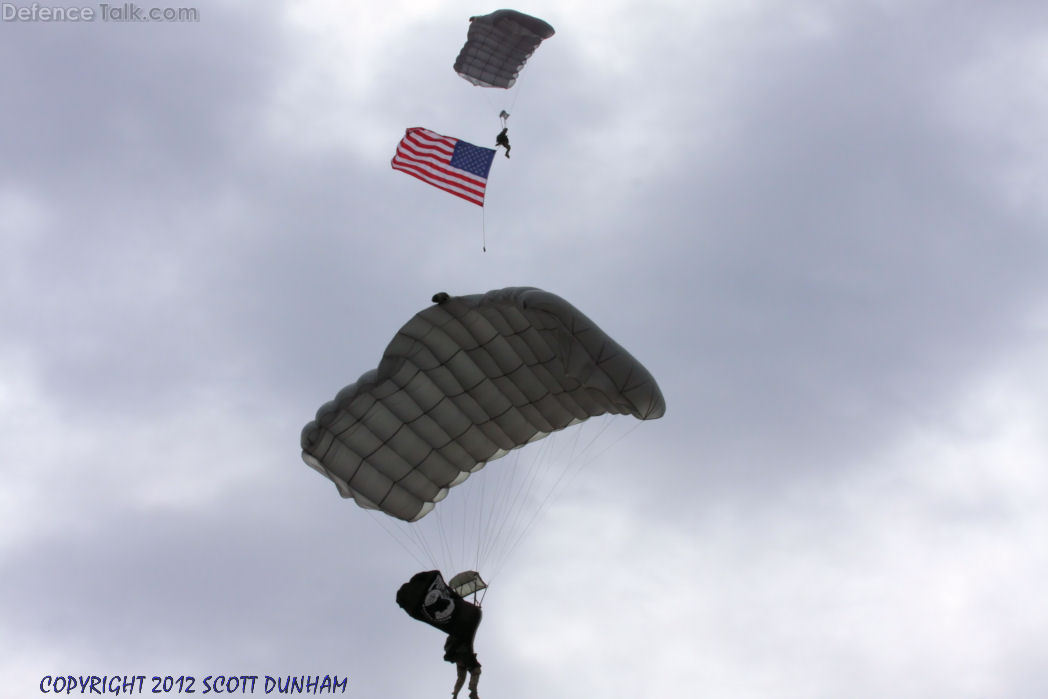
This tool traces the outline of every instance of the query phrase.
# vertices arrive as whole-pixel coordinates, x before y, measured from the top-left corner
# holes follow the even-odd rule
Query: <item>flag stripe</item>
[[[438,151],[413,147],[413,144],[406,143],[399,146],[397,154],[400,162],[410,162],[429,165],[443,170],[448,174],[467,183],[482,187],[486,180],[464,171],[450,168],[447,164],[451,157],[450,155],[444,155]]]
[[[483,204],[484,192],[483,186],[478,190],[474,188],[467,188],[454,180],[442,177],[437,172],[433,172],[432,169],[417,165],[394,165],[394,169],[402,171],[443,190],[479,204]]]
[[[399,165],[407,166],[414,165],[433,173],[448,176],[449,181],[458,181],[464,186],[476,189],[483,193],[485,180],[459,170],[451,170],[446,167],[443,160],[438,156],[428,155],[421,151],[414,149],[408,144],[402,144],[398,149],[393,165],[395,168]]]
[[[405,136],[398,145],[396,153],[391,162],[393,169],[400,170],[433,186],[483,207],[488,172],[495,151],[491,149],[481,148],[455,138],[444,136],[420,127],[413,127],[406,130]],[[455,162],[483,173],[483,177],[451,164]]]
[[[430,184],[482,206],[485,184],[485,180],[450,166],[450,161],[454,151],[455,140],[421,129],[409,129],[398,150],[397,155],[394,159],[393,166]]]

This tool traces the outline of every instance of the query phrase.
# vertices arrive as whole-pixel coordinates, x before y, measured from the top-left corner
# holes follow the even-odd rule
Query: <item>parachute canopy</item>
[[[477,571],[469,570],[458,573],[452,577],[447,584],[455,593],[463,597],[478,592],[487,588],[487,585]]]
[[[334,482],[342,496],[405,521],[420,520],[455,486],[493,459],[553,432],[602,414],[631,415],[640,420],[658,419],[665,413],[665,402],[655,379],[640,363],[570,303],[555,295],[535,288],[518,287],[459,297],[437,294],[432,305],[411,318],[389,343],[377,368],[366,373],[318,410],[315,420],[306,425],[301,436],[303,461]]]
[[[553,36],[555,30],[543,20],[512,10],[502,9],[487,15],[471,17],[467,38],[454,64],[455,71],[462,77],[475,85],[486,87],[509,88],[513,86],[525,63],[542,41]]]

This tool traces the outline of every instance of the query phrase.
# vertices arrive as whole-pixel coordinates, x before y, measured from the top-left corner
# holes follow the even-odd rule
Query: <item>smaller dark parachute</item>
[[[502,9],[487,15],[471,17],[467,38],[454,64],[455,71],[462,77],[477,86],[509,89],[513,86],[525,63],[542,41],[554,36],[554,28],[544,21],[514,10]]]
[[[434,570],[417,573],[406,583],[401,586],[396,595],[397,604],[401,607],[413,618],[426,623],[455,638],[467,641],[471,644],[481,620],[482,614],[480,607],[466,601],[446,584],[440,571]]]

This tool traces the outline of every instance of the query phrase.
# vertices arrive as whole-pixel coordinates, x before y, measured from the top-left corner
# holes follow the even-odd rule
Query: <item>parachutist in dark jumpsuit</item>
[[[453,699],[457,699],[458,695],[466,680],[467,670],[470,676],[469,685],[469,699],[478,699],[477,687],[481,670],[481,666],[473,649],[472,639],[462,639],[453,635],[449,634],[445,647],[444,660],[456,664],[457,676],[452,695]]]
[[[496,147],[501,146],[505,147],[506,150],[505,155],[506,159],[510,157],[510,152],[511,146],[508,137],[508,127],[506,127],[496,136]]]

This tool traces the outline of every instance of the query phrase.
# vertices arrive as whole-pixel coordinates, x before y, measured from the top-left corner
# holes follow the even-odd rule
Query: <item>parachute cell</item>
[[[508,89],[513,86],[525,63],[542,41],[553,36],[555,30],[543,20],[512,10],[499,10],[487,15],[471,17],[467,38],[454,64],[455,71],[462,77],[475,85]]]
[[[334,482],[342,496],[405,521],[420,520],[455,486],[493,459],[556,431],[600,414],[620,414],[647,421],[664,415],[665,402],[655,379],[640,363],[570,303],[553,294],[535,288],[519,287],[460,297],[437,294],[432,305],[411,318],[389,343],[379,365],[339,392],[302,431],[301,442],[305,462]]]

